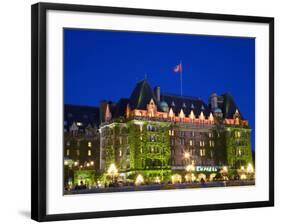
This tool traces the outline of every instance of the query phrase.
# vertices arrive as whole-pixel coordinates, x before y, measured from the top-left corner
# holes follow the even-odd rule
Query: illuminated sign
[[[196,171],[199,172],[217,172],[219,168],[220,167],[214,166],[196,166]]]

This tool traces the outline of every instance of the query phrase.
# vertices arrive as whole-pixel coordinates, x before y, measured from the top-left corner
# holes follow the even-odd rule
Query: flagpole
[[[180,61],[180,82],[181,94],[181,98],[182,96],[182,61]]]

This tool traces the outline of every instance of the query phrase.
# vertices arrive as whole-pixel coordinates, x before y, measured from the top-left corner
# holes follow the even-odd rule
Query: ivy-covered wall
[[[250,129],[248,128],[237,127],[233,127],[229,126],[231,127],[226,127],[226,135],[225,133],[226,141],[226,157],[227,165],[233,168],[240,168],[240,166],[244,166],[248,164],[249,163],[253,164],[251,148],[250,133]]]
[[[169,142],[169,137],[168,133],[169,129],[169,124],[166,122],[158,122],[146,121],[138,122],[131,120],[129,126],[129,138],[130,154],[130,158],[131,170],[156,169],[161,169],[170,168],[170,164],[171,152]]]
[[[104,172],[113,162],[120,172],[130,172],[139,173],[146,170],[155,170],[157,176],[164,176],[165,170],[171,170],[171,151],[169,131],[171,123],[167,122],[142,120],[134,120],[116,121],[103,128],[101,135],[102,138],[103,156],[105,163]],[[246,165],[253,162],[251,150],[250,129],[246,127],[236,126],[231,126],[217,125],[211,130],[212,136],[209,135],[210,130],[206,132],[202,138],[207,139],[205,144],[206,150],[205,159],[214,160],[214,165],[221,166],[227,165],[230,168],[240,168],[241,165]],[[207,141],[214,141],[214,145],[210,146]]]
[[[103,158],[105,162],[105,166],[104,170],[107,170],[110,164],[114,163],[120,171],[128,171],[145,170],[149,169],[158,170],[163,173],[161,170],[166,169],[170,169],[171,151],[169,141],[169,123],[165,122],[141,121],[129,120],[125,122],[115,122],[103,129],[101,136],[102,136]]]

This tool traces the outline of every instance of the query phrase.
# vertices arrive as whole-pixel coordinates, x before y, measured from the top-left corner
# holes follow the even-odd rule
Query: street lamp
[[[254,169],[252,164],[250,162],[247,167],[247,172],[249,179],[253,178],[254,174]]]
[[[247,173],[253,173],[254,171],[254,169],[251,163],[249,163],[247,167]]]
[[[140,174],[139,174],[136,179],[135,184],[136,185],[141,185],[144,181],[144,179],[142,175]]]
[[[227,180],[228,178],[227,179],[228,167],[227,166],[223,166],[220,172],[222,174],[223,180]]]
[[[186,159],[190,159],[190,153],[189,152],[185,152],[184,155],[185,160]]]
[[[114,176],[117,176],[118,175],[118,171],[114,163],[110,164],[110,165],[107,172],[108,174],[109,175],[110,175],[112,179],[112,184],[114,181]]]
[[[195,177],[193,173],[195,170],[195,166],[193,164],[189,164],[191,165],[186,166],[186,170],[189,174],[190,175],[190,180],[193,181],[195,180]],[[185,178],[188,179],[189,179],[189,178]]]

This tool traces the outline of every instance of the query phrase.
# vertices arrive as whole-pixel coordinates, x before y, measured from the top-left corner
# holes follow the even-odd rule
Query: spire
[[[105,121],[107,122],[111,120],[112,116],[111,112],[110,111],[109,104],[107,104],[105,114]]]
[[[193,111],[194,107],[193,102],[191,105],[191,108]]]
[[[182,108],[179,114],[179,116],[181,119],[185,118],[185,114],[184,113]]]
[[[172,108],[170,108],[169,113],[169,118],[173,118],[174,117],[174,113]]]
[[[129,118],[130,117],[131,109],[130,111],[130,106],[131,105],[127,104],[126,109],[126,118]]]
[[[148,105],[147,106],[147,110],[150,117],[154,117],[155,116],[157,111],[157,107],[152,97]]]
[[[204,120],[205,118],[205,117],[202,111],[201,110],[200,117],[199,115],[200,120]]]
[[[193,111],[192,109],[189,115],[190,120],[191,119],[195,119],[195,116]]]
[[[214,118],[212,113],[211,111],[208,119],[211,121],[214,121]]]

